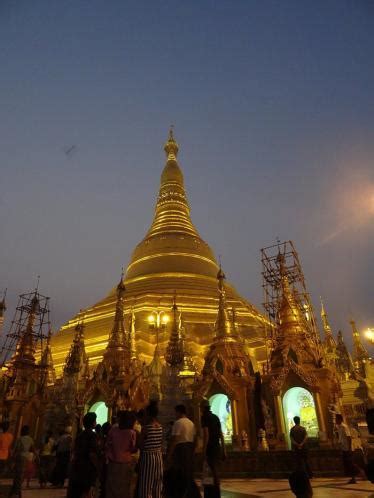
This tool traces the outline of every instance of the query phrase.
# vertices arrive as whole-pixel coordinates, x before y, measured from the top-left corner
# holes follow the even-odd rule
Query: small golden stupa
[[[198,369],[202,368],[206,351],[213,339],[218,306],[217,275],[219,268],[212,250],[200,236],[190,218],[190,209],[184,185],[184,179],[177,158],[179,148],[171,129],[165,147],[166,163],[161,175],[159,194],[157,198],[153,222],[145,237],[134,250],[125,275],[124,311],[128,322],[135,329],[136,352],[141,362],[150,363],[158,340],[160,355],[164,354],[170,334],[169,326],[159,327],[157,331],[149,326],[148,316],[155,311],[171,317],[174,295],[177,299],[185,334],[185,347]],[[94,368],[102,358],[113,323],[116,305],[116,286],[104,299],[84,310],[67,322],[52,339],[52,349],[57,375],[61,374],[65,360],[74,336],[74,330],[79,320],[84,319],[85,327],[85,341],[90,367]],[[265,361],[264,330],[266,319],[228,283],[226,287],[227,306],[233,316],[253,363]]]

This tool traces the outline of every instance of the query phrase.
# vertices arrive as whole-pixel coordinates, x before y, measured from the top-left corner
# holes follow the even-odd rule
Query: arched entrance
[[[108,408],[105,403],[104,401],[98,401],[91,406],[88,411],[96,413],[97,418],[96,420],[97,424],[101,425],[108,421]]]
[[[233,430],[232,418],[231,407],[231,403],[228,397],[225,394],[221,393],[220,394],[216,394],[210,397],[209,401],[212,412],[220,419],[222,431],[224,436],[225,441],[231,444],[232,440]]]
[[[312,393],[301,387],[292,387],[283,395],[283,411],[285,422],[287,437],[289,441],[289,433],[291,428],[294,424],[292,417],[299,416],[301,420],[301,425],[306,428],[309,437],[318,437],[318,433],[319,429],[317,417],[314,400]]]

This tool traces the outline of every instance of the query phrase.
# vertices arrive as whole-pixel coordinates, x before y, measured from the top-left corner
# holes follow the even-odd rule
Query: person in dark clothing
[[[183,404],[175,406],[176,420],[172,426],[170,442],[168,449],[167,460],[168,471],[165,474],[164,487],[164,491],[168,498],[188,498],[195,495],[196,484],[194,480],[194,454],[196,439],[196,431],[194,423],[186,416],[186,408]]]
[[[202,409],[201,426],[203,430],[203,452],[206,461],[211,471],[213,478],[214,486],[219,493],[220,486],[219,471],[220,462],[226,458],[224,439],[219,418],[211,412],[209,403],[205,400],[202,404]]]
[[[295,424],[290,431],[290,437],[292,449],[295,453],[296,461],[298,466],[302,468],[298,470],[304,470],[307,474],[309,478],[312,478],[312,472],[308,460],[308,456],[307,443],[308,437],[306,429],[300,425],[300,417],[296,415],[293,419]]]
[[[55,468],[53,472],[51,481],[55,487],[63,487],[68,474],[69,465],[71,453],[72,439],[72,427],[68,425],[58,439],[56,446],[56,463]]]
[[[100,467],[99,458],[99,451],[97,441],[97,435],[93,430],[96,424],[96,413],[90,412],[84,416],[83,421],[84,430],[77,437],[75,441],[68,488],[67,498],[85,498],[88,493],[95,487],[99,474]]]
[[[289,476],[289,482],[291,490],[297,498],[311,498],[313,495],[313,491],[307,473],[303,470],[298,470],[294,472]]]

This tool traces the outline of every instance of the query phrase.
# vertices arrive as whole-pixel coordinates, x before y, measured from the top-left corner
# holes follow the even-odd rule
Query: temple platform
[[[224,479],[222,482],[222,498],[290,498],[294,496],[289,489],[288,482],[284,479]],[[347,478],[316,478],[312,480],[313,492],[313,498],[374,498],[374,485],[367,481],[360,481],[355,485],[347,485]],[[23,498],[66,498],[66,489],[54,489],[48,488],[43,490],[39,490],[37,481],[33,480],[31,484],[31,489],[23,491]],[[0,484],[0,497],[5,498],[6,494],[2,493],[3,488]]]

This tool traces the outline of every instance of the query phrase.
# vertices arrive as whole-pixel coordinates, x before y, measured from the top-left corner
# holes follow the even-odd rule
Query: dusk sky
[[[275,243],[276,237],[294,242],[303,264],[307,285],[319,315],[319,298],[322,294],[335,333],[341,327],[350,338],[349,318],[354,316],[361,331],[374,324],[374,3],[370,0],[272,1],[264,0],[196,1],[0,0],[0,289],[8,287],[6,332],[19,294],[33,289],[40,274],[40,292],[51,297],[52,322],[55,330],[79,310],[103,298],[119,279],[121,267],[128,264],[133,248],[142,239],[151,222],[165,156],[162,148],[172,122],[180,148],[179,161],[183,170],[194,224],[217,255],[221,254],[225,273],[241,294],[262,310],[260,248]]]

